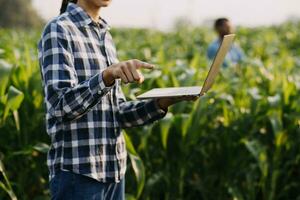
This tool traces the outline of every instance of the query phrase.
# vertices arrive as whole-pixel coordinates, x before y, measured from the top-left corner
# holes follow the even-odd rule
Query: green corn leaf
[[[12,65],[5,61],[6,60],[0,59],[0,81],[1,83],[2,79],[8,77],[10,74],[12,69]]]
[[[8,95],[7,103],[7,107],[8,105],[9,109],[14,110],[12,111],[19,109],[20,106],[24,98],[24,96],[23,92],[19,91],[19,90],[12,86],[10,86],[8,92],[7,97]]]
[[[130,194],[125,193],[127,194],[125,194],[125,199],[128,200],[137,200],[134,195]]]
[[[191,119],[192,114],[180,114],[175,116],[174,122],[176,129],[180,130],[181,132],[182,137],[184,138],[188,132],[189,126],[190,128],[192,117]]]
[[[14,112],[13,110],[13,115],[17,130],[20,131],[20,123],[19,114],[17,110],[15,110]]]
[[[9,109],[10,110],[8,106],[5,106],[2,118],[1,123],[0,125],[4,123],[5,122],[7,117],[8,117],[9,113]]]
[[[0,172],[4,178],[5,183],[4,183],[0,181],[0,188],[1,188],[10,196],[11,200],[17,200],[16,196],[13,190],[12,189],[11,185],[6,175],[4,168],[4,166],[1,159],[0,160]]]
[[[0,97],[4,95],[9,79],[10,74],[12,69],[12,65],[11,65],[4,60],[0,59]]]
[[[136,198],[139,198],[142,193],[145,183],[145,170],[144,165],[140,157],[134,155],[129,153],[129,157],[135,174],[137,182],[138,187],[137,190]]]
[[[1,159],[0,160],[0,172],[3,173],[4,173],[4,166]]]
[[[50,148],[48,144],[43,143],[40,143],[36,144],[34,147],[33,145],[33,149],[42,153],[47,153],[49,149]]]
[[[245,145],[247,149],[257,161],[259,167],[263,175],[263,177],[267,177],[268,171],[268,165],[266,149],[264,148],[262,144],[261,145],[258,141],[254,141],[256,140],[250,141],[245,139],[241,141],[245,144]]]
[[[124,131],[124,139],[125,137],[127,151],[131,154],[135,155],[136,156],[138,155],[135,149],[131,140],[130,136]]]
[[[288,137],[287,134],[283,133],[285,132],[281,132],[277,134],[275,138],[275,141],[276,147],[279,147],[286,144],[287,138]]]
[[[37,151],[41,153],[47,153],[49,149],[50,148],[48,144],[42,143],[37,143],[36,145],[32,146],[28,146],[19,151],[16,151],[11,154],[11,155],[15,156],[20,155],[30,155],[35,151]]]
[[[180,85],[178,80],[175,75],[176,74],[171,73],[173,74],[170,74],[170,77],[172,84],[173,87],[179,87],[179,85]]]
[[[272,126],[273,132],[275,136],[280,133],[282,132],[283,128],[281,117],[281,115],[280,111],[272,110],[274,111],[271,111],[268,115],[270,122]]]
[[[160,122],[161,138],[162,144],[164,149],[168,148],[167,147],[167,144],[169,132],[169,130],[172,124],[173,115],[170,113],[168,113]]]
[[[136,198],[138,199],[142,193],[145,183],[145,168],[143,162],[139,156],[138,155],[133,145],[129,136],[125,133],[124,134],[124,135],[129,156],[136,179],[137,183],[137,191]]]
[[[4,183],[0,182],[0,189],[1,187],[3,191],[4,190],[9,196],[11,200],[17,200],[17,198],[14,192],[12,192],[14,191],[6,187]]]

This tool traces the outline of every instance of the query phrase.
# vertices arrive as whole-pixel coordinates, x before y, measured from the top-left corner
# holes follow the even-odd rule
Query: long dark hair
[[[77,0],[63,0],[62,3],[60,11],[60,14],[64,13],[66,10],[67,6],[69,2],[76,3],[77,3]]]

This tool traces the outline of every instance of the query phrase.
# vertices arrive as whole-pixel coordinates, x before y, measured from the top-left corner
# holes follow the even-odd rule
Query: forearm
[[[155,100],[150,100],[152,101],[133,101],[125,102],[121,103],[119,107],[119,111],[117,115],[118,122],[121,127],[126,128],[140,126],[152,123],[157,120],[161,119],[162,118],[166,115],[167,111],[168,110],[163,110],[160,108]]]
[[[59,88],[54,85],[48,85],[46,89],[46,96],[48,101],[47,106],[49,113],[54,116],[61,120],[72,120],[77,118],[83,115],[87,112],[93,107],[100,101],[102,97],[104,97],[111,88],[112,87],[106,87],[103,81],[102,76],[102,72],[92,77],[84,82],[78,84],[73,87],[63,88]]]

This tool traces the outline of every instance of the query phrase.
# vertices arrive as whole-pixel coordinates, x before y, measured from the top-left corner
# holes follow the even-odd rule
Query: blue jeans
[[[88,177],[67,171],[60,171],[52,180],[51,178],[50,184],[51,200],[125,200],[125,182],[124,178],[118,183],[110,182],[112,183],[102,183]]]

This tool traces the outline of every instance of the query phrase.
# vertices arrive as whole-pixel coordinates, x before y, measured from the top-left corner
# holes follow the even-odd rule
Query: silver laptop
[[[204,83],[202,87],[198,86],[184,87],[178,87],[160,88],[156,88],[146,92],[138,96],[137,95],[137,99],[151,99],[156,98],[173,97],[194,96],[201,96],[208,92],[210,88],[211,88],[218,73],[221,65],[223,64],[225,57],[227,53],[231,47],[232,44],[235,36],[234,34],[229,34],[231,35],[225,35],[223,39],[216,55],[213,61],[211,66]]]

